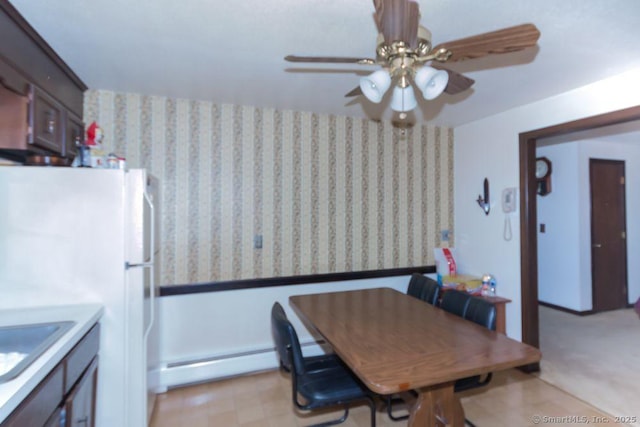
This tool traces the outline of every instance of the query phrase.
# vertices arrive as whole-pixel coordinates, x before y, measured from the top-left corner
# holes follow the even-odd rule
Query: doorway
[[[590,159],[589,164],[590,189],[591,197],[591,254],[592,276],[592,310],[596,312],[627,307],[627,293],[628,289],[627,276],[626,214],[625,187],[625,162],[617,160]]]
[[[520,194],[520,227],[521,279],[522,341],[535,347],[539,347],[538,288],[537,231],[535,161],[536,157],[536,141],[541,138],[565,135],[570,133],[638,120],[640,120],[640,105],[626,109],[586,118],[553,126],[522,133],[519,136]],[[540,365],[536,363],[522,368],[526,371],[538,371]]]

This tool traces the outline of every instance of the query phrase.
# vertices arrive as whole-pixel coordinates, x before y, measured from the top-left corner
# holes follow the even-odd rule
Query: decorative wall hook
[[[477,201],[478,205],[482,208],[486,215],[489,215],[490,209],[489,183],[488,179],[486,177],[484,180],[484,197],[481,195],[479,195]]]

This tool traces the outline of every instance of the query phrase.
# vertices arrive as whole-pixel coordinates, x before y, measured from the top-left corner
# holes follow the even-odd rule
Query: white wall
[[[636,218],[640,208],[640,138],[635,142],[621,143],[615,142],[615,135],[602,138],[575,141],[537,148],[537,156],[547,156],[553,163],[552,184],[552,193],[544,197],[538,197],[538,222],[546,224],[546,233],[538,233],[538,256],[539,300],[577,311],[587,311],[592,309],[590,189],[589,160],[593,158],[625,161],[626,183],[627,251],[628,275],[628,302],[633,303],[640,295],[640,265],[634,261],[640,258],[640,222]]]
[[[519,187],[518,133],[634,106],[640,104],[640,69],[638,69],[549,98],[504,112],[454,129],[454,156],[455,182],[454,186],[456,245],[459,254],[461,271],[476,273],[487,271],[495,275],[498,281],[498,294],[514,300],[507,307],[507,335],[521,340],[520,237],[519,232],[520,226],[519,211],[512,215],[513,239],[507,242],[503,238],[504,215],[500,211],[499,193],[504,187]],[[493,196],[491,215],[486,217],[474,201],[482,189],[483,177],[489,177]]]
[[[545,196],[537,196],[538,230],[538,284],[539,300],[578,311],[587,310],[581,304],[583,288],[581,284],[585,279],[581,274],[581,240],[580,212],[580,201],[578,189],[581,183],[579,174],[578,143],[566,143],[537,148],[537,157],[544,156],[552,162],[551,192]],[[545,233],[540,232],[540,223],[545,225]]]

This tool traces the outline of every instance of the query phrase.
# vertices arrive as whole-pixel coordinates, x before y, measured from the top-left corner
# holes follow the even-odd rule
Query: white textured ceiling
[[[282,60],[286,54],[374,57],[376,36],[372,0],[224,0],[47,0],[9,0],[90,88],[258,106],[360,117],[392,119],[388,97],[378,106],[363,98],[347,99],[343,95],[357,85],[359,77],[375,70],[375,66],[292,64]],[[528,22],[534,23],[542,33],[537,47],[521,52],[468,61],[449,67],[477,80],[472,89],[456,96],[444,95],[433,101],[420,100],[411,120],[453,126],[469,122],[524,104],[554,95],[640,66],[640,0],[420,0],[421,24],[431,30],[434,44]]]

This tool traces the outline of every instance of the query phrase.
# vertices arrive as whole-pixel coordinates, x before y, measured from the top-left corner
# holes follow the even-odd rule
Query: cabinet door
[[[67,356],[65,360],[66,367],[65,374],[65,394],[71,391],[72,387],[78,382],[83,374],[91,363],[98,352],[100,339],[100,324],[96,324],[92,328],[72,350]]]
[[[96,356],[81,378],[71,392],[65,402],[66,418],[66,427],[94,427],[95,423],[95,404],[97,380],[98,356]]]
[[[84,129],[84,124],[81,119],[76,116],[67,110],[66,116],[65,135],[65,143],[63,157],[72,158],[77,155],[78,147],[83,141]]]
[[[46,423],[59,405],[63,398],[64,366],[60,364],[46,377],[8,417],[1,425],[1,427],[14,427],[39,426],[46,425]]]
[[[57,408],[55,412],[53,413],[49,419],[44,425],[44,427],[66,427],[63,423],[64,419],[62,408]]]
[[[0,149],[6,149],[17,150],[26,148],[29,137],[27,114],[29,104],[29,100],[27,96],[22,96],[4,87],[0,81]]]
[[[35,146],[49,150],[57,154],[63,155],[63,107],[52,98],[38,88],[32,85],[30,97],[30,115],[29,119],[31,131],[29,142]]]

